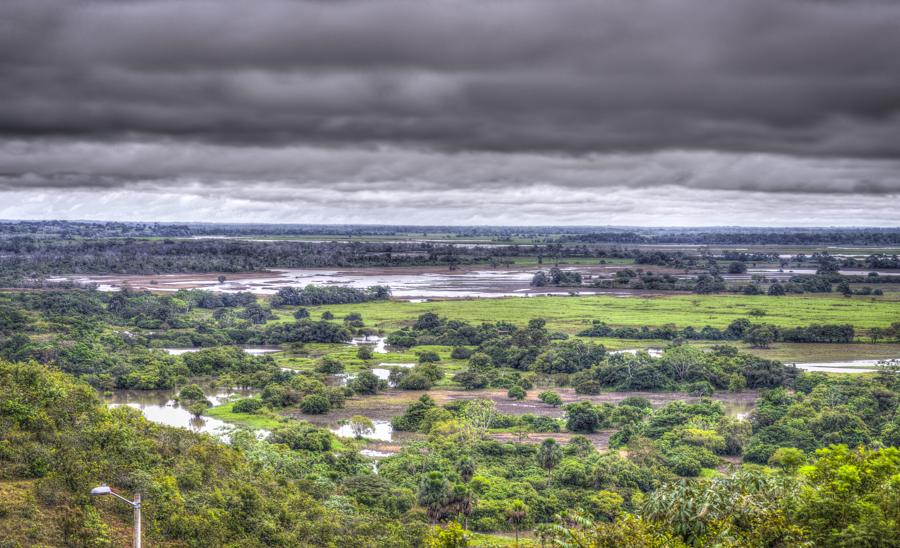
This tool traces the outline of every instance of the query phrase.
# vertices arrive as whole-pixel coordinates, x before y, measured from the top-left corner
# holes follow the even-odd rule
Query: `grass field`
[[[203,413],[203,415],[220,419],[226,422],[237,425],[253,429],[260,429],[271,430],[285,423],[287,419],[276,414],[250,413],[236,413],[232,411],[233,402],[229,402],[222,405],[206,409]]]
[[[811,344],[789,343],[774,343],[769,349],[752,349],[748,347],[741,349],[766,358],[786,362],[812,363],[860,360],[900,359],[900,344],[896,343],[862,344]]]
[[[728,341],[727,343],[736,346],[739,350],[765,358],[794,363],[810,363],[878,359],[900,359],[900,343],[887,343],[881,342],[876,344],[866,343],[842,344],[814,343],[790,343],[778,342],[765,349],[754,348],[744,342],[736,341]],[[665,340],[637,340],[606,338],[581,338],[604,345],[607,350],[646,348],[665,348],[670,342]],[[703,347],[708,347],[719,343],[712,341],[691,341],[690,344]]]
[[[805,295],[780,297],[731,295],[683,295],[640,297],[597,296],[509,298],[437,301],[419,303],[398,301],[310,307],[314,319],[318,319],[323,311],[332,311],[338,319],[351,312],[360,312],[368,326],[389,330],[407,325],[423,312],[434,312],[444,317],[473,323],[507,321],[521,325],[533,318],[545,318],[550,329],[573,334],[583,329],[596,319],[618,326],[659,326],[672,323],[679,327],[693,326],[699,329],[706,325],[722,328],[737,318],[747,318],[756,323],[769,323],[782,327],[794,327],[817,323],[848,323],[861,330],[873,327],[885,327],[900,320],[900,301],[887,297],[879,298]],[[291,309],[278,310],[281,321],[293,321]],[[751,310],[761,311],[766,315],[758,317],[749,316]]]

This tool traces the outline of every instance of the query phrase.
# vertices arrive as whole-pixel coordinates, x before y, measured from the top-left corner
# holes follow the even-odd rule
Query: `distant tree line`
[[[752,245],[861,245],[869,246],[886,245],[897,245],[900,241],[900,229],[894,228],[828,229],[758,229],[747,228],[728,230],[722,229],[717,231],[698,229],[650,229],[649,233],[623,232],[592,232],[585,234],[572,235],[568,239],[572,241],[597,243],[601,242],[635,244],[643,244]]]
[[[245,223],[163,223],[84,221],[0,221],[0,239],[24,236],[67,239],[82,238],[162,238],[282,236],[335,236],[352,237],[375,236],[406,236],[439,234],[462,238],[487,237],[501,241],[515,237],[546,241],[596,242],[626,244],[719,244],[750,245],[778,244],[799,245],[893,245],[900,243],[900,231],[896,228],[713,228],[643,228],[639,231],[606,227],[538,226],[474,226],[358,225],[346,224],[320,225]]]
[[[543,245],[496,245],[480,247],[465,247],[427,242],[398,243],[362,242],[257,241],[218,239],[148,240],[126,239],[70,240],[18,237],[0,240],[0,284],[33,287],[53,286],[62,283],[72,287],[72,282],[47,282],[41,278],[58,275],[188,273],[197,272],[245,272],[279,268],[442,266],[452,268],[467,264],[482,264],[494,266],[509,264],[512,257],[529,256],[548,261],[566,257],[613,258],[631,258],[641,252],[615,249],[593,249],[586,246],[553,244]]]
[[[776,328],[767,324],[755,324],[744,318],[733,320],[725,329],[719,329],[708,326],[698,329],[691,326],[679,329],[672,325],[657,327],[612,327],[601,321],[595,319],[592,326],[578,333],[578,336],[632,339],[691,340],[743,340],[759,325],[764,325],[774,330],[774,341],[809,343],[852,343],[856,334],[851,324],[829,325],[812,324],[804,327],[788,328]]]

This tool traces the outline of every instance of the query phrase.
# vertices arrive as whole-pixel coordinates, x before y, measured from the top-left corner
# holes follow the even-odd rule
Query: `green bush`
[[[636,396],[630,396],[621,400],[618,404],[620,406],[628,406],[635,407],[648,410],[652,409],[652,405],[648,399],[642,397]]]
[[[403,376],[399,382],[398,387],[405,390],[428,390],[432,385],[431,379],[425,374],[421,372],[412,372]]]
[[[442,368],[435,363],[423,363],[418,365],[411,370],[411,373],[418,373],[425,376],[433,383],[441,380],[444,376],[444,372]]]
[[[521,401],[525,399],[526,396],[526,392],[521,386],[515,385],[510,387],[507,394],[509,398]]]
[[[187,402],[201,401],[206,399],[204,392],[197,384],[191,384],[182,388],[179,393],[179,399],[183,400]]]
[[[675,473],[681,476],[688,477],[695,477],[699,475],[702,468],[706,468],[713,467],[718,464],[719,460],[712,452],[703,447],[684,445],[677,445],[666,452],[665,459],[670,469]]]
[[[570,432],[591,433],[603,426],[603,418],[597,408],[589,402],[584,401],[577,403],[569,404],[564,407],[566,414],[566,427]]]
[[[539,432],[560,432],[561,428],[558,420],[551,417],[543,416],[537,416],[529,414],[521,415],[521,421],[528,426],[530,431]]]
[[[476,371],[470,370],[466,370],[455,374],[452,378],[453,382],[457,383],[467,390],[471,390],[484,388],[488,383],[488,378],[484,375]]]
[[[768,460],[769,466],[778,467],[788,471],[794,471],[806,462],[806,457],[802,450],[790,447],[783,447],[776,450]]]
[[[744,376],[738,373],[734,373],[729,376],[728,385],[728,391],[737,393],[741,392],[746,389],[747,384],[746,380]]]
[[[294,450],[304,450],[318,452],[328,451],[332,450],[334,437],[332,433],[326,430],[318,428],[308,423],[297,421],[293,421],[286,426],[277,428],[273,431],[270,439],[272,443],[282,443]]]
[[[555,407],[562,405],[562,399],[558,393],[550,391],[546,391],[540,393],[538,397],[542,402],[548,405]]]
[[[301,400],[300,407],[303,413],[310,414],[323,414],[329,411],[331,407],[331,403],[327,397],[321,394],[311,394],[306,396]]]
[[[370,370],[368,371],[363,371],[350,381],[349,386],[356,394],[376,394],[382,387],[382,381]]]
[[[440,362],[440,357],[437,352],[431,351],[423,351],[418,354],[418,361],[420,364],[429,363]]]
[[[451,359],[468,359],[472,355],[472,351],[467,348],[463,347],[453,347],[451,354]]]
[[[263,407],[263,403],[260,399],[252,398],[246,398],[236,401],[232,406],[232,411],[236,413],[254,413]]]
[[[714,393],[714,387],[707,381],[698,381],[688,385],[688,393],[692,396],[712,396]]]
[[[320,359],[316,367],[317,372],[325,374],[338,374],[344,372],[344,364],[336,358],[332,356],[326,356]]]
[[[562,461],[553,474],[553,480],[555,484],[573,487],[588,487],[588,476],[586,468],[583,462],[579,459],[568,458]]]

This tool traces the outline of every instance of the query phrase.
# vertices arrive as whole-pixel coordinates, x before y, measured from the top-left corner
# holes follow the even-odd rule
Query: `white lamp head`
[[[90,493],[90,494],[94,496],[103,495],[107,495],[111,493],[111,489],[105,484],[101,484],[101,486],[93,488]]]

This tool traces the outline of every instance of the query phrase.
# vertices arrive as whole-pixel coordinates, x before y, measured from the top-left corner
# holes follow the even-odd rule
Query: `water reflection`
[[[146,419],[159,424],[187,429],[199,433],[208,433],[227,440],[228,436],[235,426],[213,417],[197,417],[176,401],[177,390],[116,390],[103,398],[110,407],[126,406],[140,410]],[[233,399],[249,397],[258,392],[254,389],[244,388],[229,389],[207,385],[201,385],[208,399],[215,407]],[[257,438],[262,438],[269,434],[266,430],[257,430]]]
[[[258,346],[256,347],[241,347],[246,354],[257,356],[272,353],[280,352],[282,348],[275,346]],[[171,355],[183,355],[181,354],[196,352],[203,349],[198,347],[191,347],[189,348],[164,348],[160,349]]]
[[[722,274],[723,278],[730,281],[750,280],[755,275],[761,275],[771,279],[786,280],[794,276],[803,275],[815,275],[818,269],[812,268],[749,268],[745,274]],[[868,277],[869,272],[874,272],[881,276],[899,276],[900,272],[895,271],[875,270],[851,270],[843,269],[838,272],[842,275]],[[879,280],[875,277],[871,282],[875,283]]]
[[[748,401],[744,400],[719,400],[725,408],[726,414],[727,416],[735,418],[738,420],[746,420],[755,408],[755,401],[751,400]]]
[[[372,420],[374,428],[363,433],[362,437],[368,439],[383,441],[392,441],[393,428],[389,421],[379,420]],[[351,438],[356,437],[351,424],[347,423],[329,430],[340,437]]]
[[[880,362],[887,361],[885,360],[862,359],[864,360],[855,360],[832,362],[806,363],[795,363],[796,367],[805,371],[831,373],[861,373],[874,372],[878,370],[875,366]]]
[[[391,363],[381,362],[378,367],[371,368],[370,371],[381,380],[389,381],[391,368],[412,368],[416,366],[416,363]],[[355,373],[341,373],[326,375],[326,384],[333,386],[347,386],[348,383],[358,375]],[[282,370],[288,370],[293,371],[288,368],[282,368]],[[388,382],[391,387],[393,383]]]
[[[374,458],[383,458],[395,455],[396,453],[368,449],[360,450],[360,454],[367,457]]]
[[[509,296],[520,296],[524,297],[545,294],[567,295],[564,291],[554,292],[529,286],[535,270],[474,270],[447,272],[426,272],[398,273],[387,270],[382,271],[364,270],[326,270],[280,269],[273,274],[227,281],[220,283],[199,277],[179,276],[170,279],[160,275],[158,283],[144,285],[137,279],[103,276],[71,278],[83,283],[99,283],[101,291],[118,291],[126,282],[133,282],[132,286],[148,288],[158,292],[174,292],[184,288],[199,287],[212,291],[231,292],[250,292],[258,294],[275,294],[281,287],[304,287],[308,285],[350,287],[360,289],[378,285],[385,285],[390,287],[395,297],[424,300],[435,297],[456,298],[493,298]],[[581,294],[618,294],[616,291],[582,290]]]
[[[657,348],[648,348],[644,349],[623,349],[611,351],[607,353],[612,355],[626,353],[634,355],[641,351],[646,351],[651,357],[656,358],[661,357],[663,353],[663,349]]]
[[[380,354],[387,354],[386,342],[384,337],[370,335],[368,336],[352,338],[349,344],[356,346],[372,346],[372,352]]]

